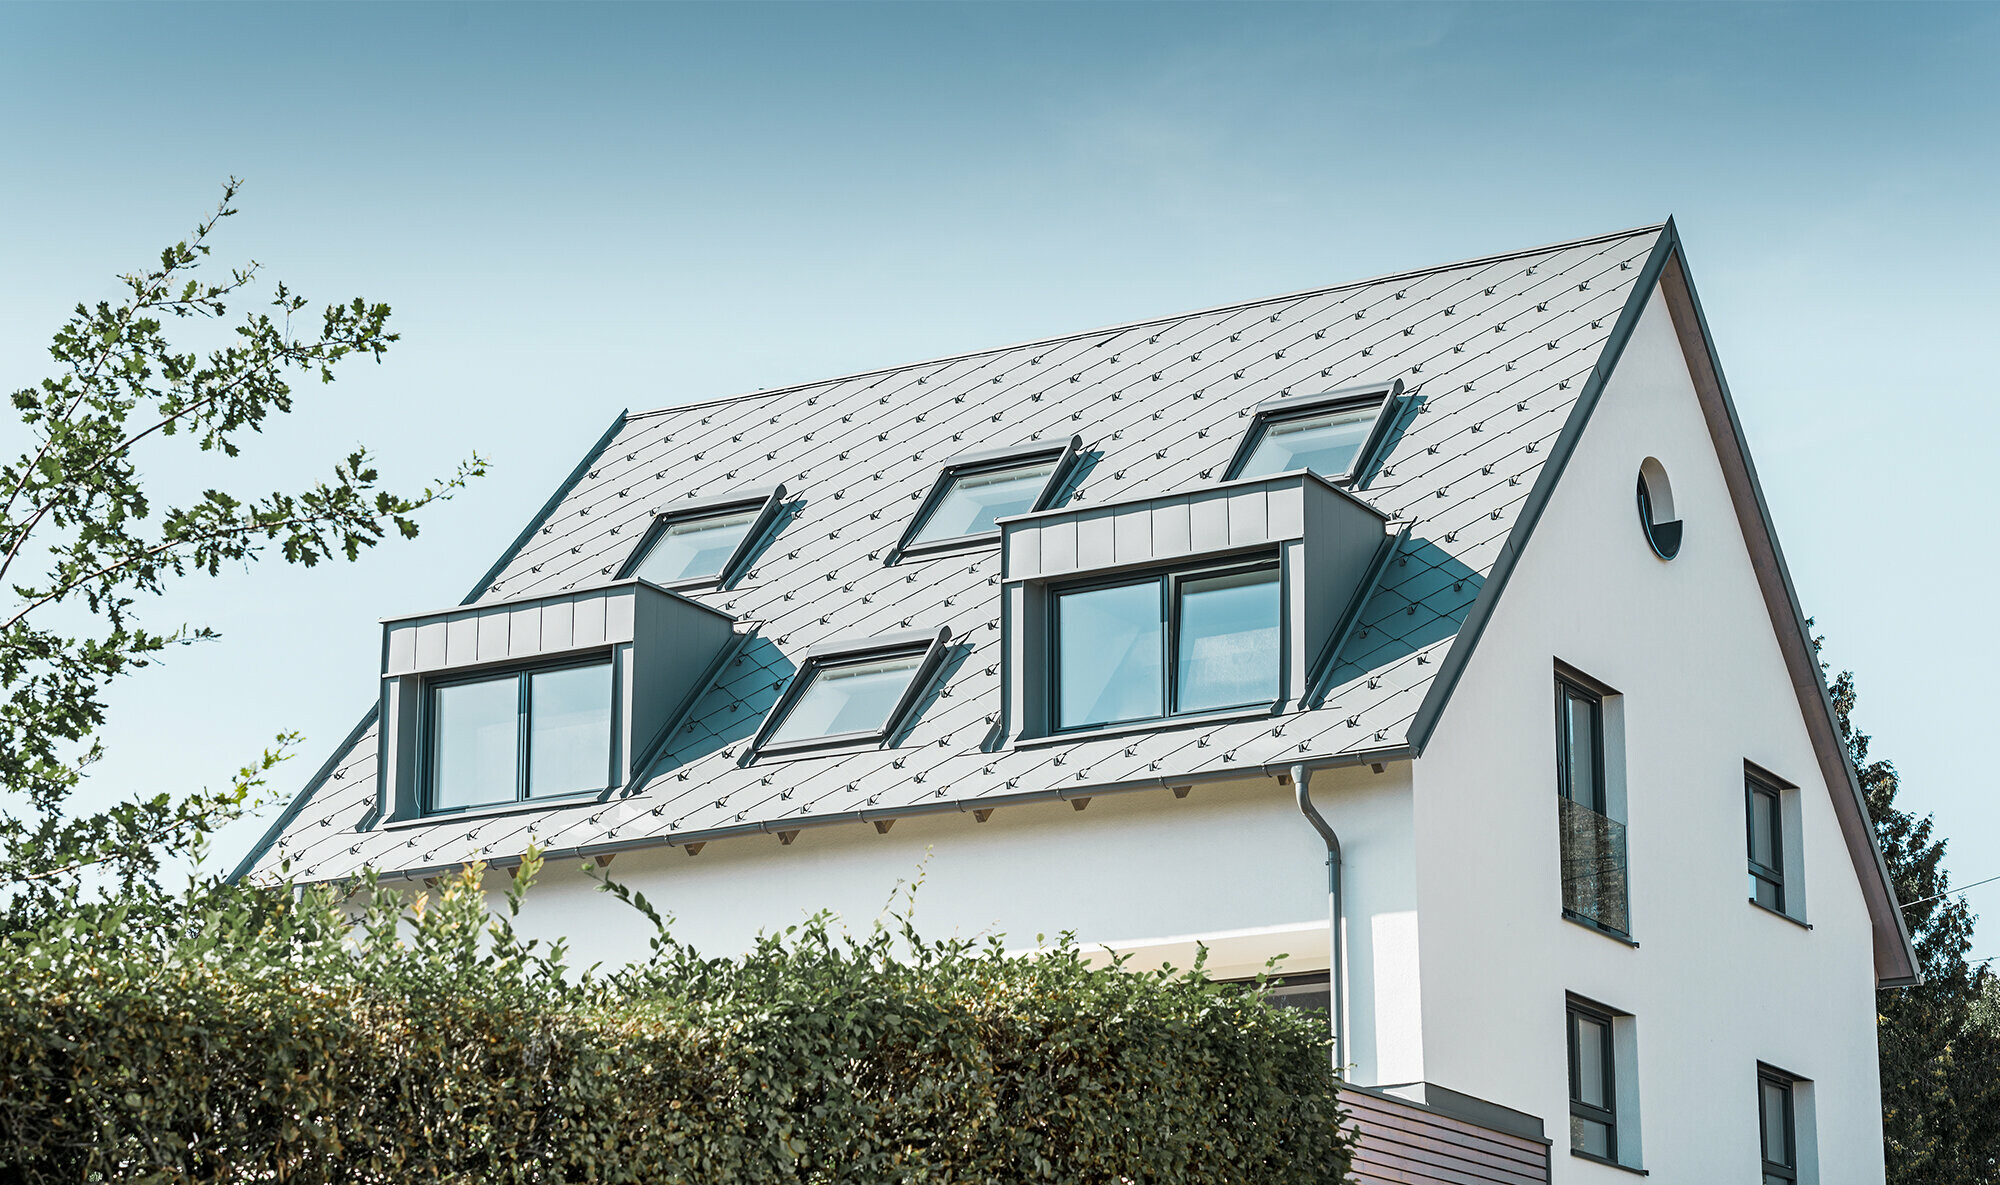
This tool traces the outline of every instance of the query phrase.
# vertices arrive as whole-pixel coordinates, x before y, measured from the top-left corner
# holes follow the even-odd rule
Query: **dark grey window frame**
[[[423,679],[417,744],[420,755],[418,792],[422,818],[444,818],[532,804],[549,804],[595,799],[616,786],[621,707],[617,657],[609,648],[600,653],[572,656],[553,662],[516,663]],[[437,691],[450,687],[509,678],[516,679],[516,773],[514,797],[442,809],[435,807],[436,753],[435,705]],[[557,795],[534,796],[529,794],[531,721],[530,678],[537,674],[596,666],[604,666],[606,679],[611,683],[610,732],[606,749],[605,786]]]
[[[1604,721],[1604,692],[1560,671],[1556,676],[1558,794],[1602,814],[1607,814],[1607,796]],[[1590,704],[1593,735],[1592,760],[1592,800],[1587,802],[1575,797],[1571,790],[1574,783],[1567,703],[1572,696]]]
[[[1364,487],[1390,430],[1404,403],[1404,384],[1399,377],[1388,382],[1351,386],[1317,394],[1279,397],[1260,402],[1252,410],[1251,419],[1223,475],[1223,481],[1234,481],[1263,440],[1266,429],[1274,424],[1378,403],[1377,418],[1345,474],[1318,474],[1333,485]]]
[[[1041,441],[959,454],[945,461],[927,494],[920,502],[886,561],[891,565],[906,557],[917,557],[999,545],[1002,534],[1000,528],[918,544],[913,542],[959,477],[1017,467],[1042,459],[1054,461],[1051,472],[1033,504],[1022,514],[1051,509],[1072,474],[1083,443],[1079,435],[1060,441]]]
[[[1775,907],[1764,905],[1752,891],[1751,901],[1758,906],[1789,916],[1790,896],[1784,870],[1786,855],[1786,837],[1784,831],[1784,795],[1788,787],[1776,780],[1763,775],[1747,765],[1744,772],[1746,815],[1746,848],[1748,872],[1753,879],[1772,885],[1776,890],[1777,902]],[[1758,799],[1768,797],[1769,822],[1775,866],[1765,865],[1756,860],[1754,850],[1755,817],[1761,806]]]
[[[1636,492],[1638,512],[1649,546],[1661,560],[1671,560],[1677,556],[1683,540],[1684,522],[1680,519],[1655,522],[1652,496],[1642,469],[1637,478]]]
[[[692,520],[722,516],[757,507],[759,513],[720,570],[715,576],[686,578],[657,585],[663,588],[680,592],[704,588],[728,589],[739,579],[762,550],[781,511],[787,488],[782,484],[684,500],[658,512],[614,579],[632,578],[651,549],[671,525]]]
[[[809,647],[784,691],[768,713],[748,747],[742,765],[762,758],[801,755],[868,747],[891,747],[910,722],[911,714],[938,675],[952,636],[949,627],[865,638],[838,640]],[[920,653],[921,659],[908,684],[880,729],[777,742],[769,740],[822,669]]]
[[[1255,554],[1195,565],[1169,565],[1050,585],[1047,591],[1048,608],[1044,656],[1048,735],[1077,735],[1242,712],[1272,707],[1285,697],[1283,659],[1292,624],[1287,611],[1286,584],[1287,576],[1281,554]],[[1060,599],[1066,595],[1102,589],[1141,585],[1151,581],[1160,585],[1162,638],[1162,714],[1066,727],[1061,726]],[[1185,581],[1265,569],[1277,572],[1279,588],[1280,670],[1274,674],[1272,699],[1186,711],[1178,710],[1178,664],[1175,660],[1179,631],[1177,586]]]
[[[1571,1116],[1606,1125],[1607,1133],[1607,1156],[1601,1156],[1571,1146],[1571,1154],[1585,1159],[1623,1166],[1618,1159],[1619,1129],[1617,1110],[1616,1072],[1617,1068],[1616,1042],[1617,1014],[1570,996],[1566,1002],[1565,1025],[1567,1067]],[[1605,1088],[1606,1106],[1600,1107],[1579,1101],[1580,1090],[1578,1024],[1580,1018],[1604,1025],[1605,1034],[1601,1072]]]
[[[1795,1183],[1798,1179],[1798,1149],[1795,1088],[1800,1079],[1761,1062],[1758,1067],[1757,1103],[1759,1115],[1759,1158],[1762,1169],[1761,1180],[1767,1183],[1773,1179]],[[1789,1163],[1780,1164],[1767,1159],[1770,1117],[1765,1106],[1764,1089],[1765,1084],[1777,1086],[1783,1091],[1783,1113],[1781,1117],[1785,1146]]]

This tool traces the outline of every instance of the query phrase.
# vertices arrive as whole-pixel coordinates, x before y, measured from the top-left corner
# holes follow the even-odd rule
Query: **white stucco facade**
[[[1414,776],[1422,925],[1425,1057],[1432,1080],[1545,1117],[1559,1146],[1566,1142],[1565,995],[1570,992],[1631,1014],[1636,1101],[1619,1109],[1641,1143],[1641,1164],[1665,1181],[1756,1180],[1758,1062],[1810,1079],[1814,1133],[1801,1132],[1801,1147],[1816,1147],[1822,1184],[1881,1182],[1883,1167],[1875,1036],[1875,983],[1867,911],[1834,812],[1813,750],[1667,310],[1657,294],[1649,304]],[[1617,690],[1606,731],[1621,733],[1634,947],[1561,918],[1552,679],[1559,660]],[[1807,930],[1748,901],[1743,777],[1746,759],[1797,784]],[[1662,562],[1647,545],[1633,509],[1634,475],[1648,455],[1664,463],[1687,535],[1677,558]],[[1618,1169],[1557,1155],[1554,1181],[1609,1182],[1626,1176]]]

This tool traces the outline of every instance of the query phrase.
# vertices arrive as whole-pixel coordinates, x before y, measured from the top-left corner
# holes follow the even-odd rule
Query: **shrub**
[[[181,924],[138,923],[114,910],[75,918],[0,942],[0,1156],[7,1181],[590,1182],[1340,1182],[1350,1161],[1319,1025],[1194,972],[1093,970],[1067,940],[1031,959],[1004,955],[998,943],[926,942],[902,923],[847,937],[823,919],[766,939],[743,958],[707,959],[675,943],[662,922],[648,962],[606,974],[571,973],[560,950],[517,940],[510,921],[535,867],[532,855],[503,912],[488,912],[476,869],[414,900],[364,884],[362,908],[322,888],[212,888],[191,895]],[[650,914],[644,899],[607,885]]]

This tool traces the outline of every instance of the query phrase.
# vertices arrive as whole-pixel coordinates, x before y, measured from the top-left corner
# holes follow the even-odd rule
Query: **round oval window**
[[[1639,516],[1649,544],[1657,555],[1664,560],[1670,560],[1677,555],[1682,542],[1683,524],[1675,515],[1672,488],[1664,468],[1656,458],[1647,457],[1640,467],[1637,483],[1637,500]]]

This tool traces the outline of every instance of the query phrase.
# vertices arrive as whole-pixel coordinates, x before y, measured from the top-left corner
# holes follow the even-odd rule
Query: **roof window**
[[[620,578],[637,577],[669,589],[713,585],[726,587],[741,575],[776,517],[785,493],[783,485],[771,488],[739,491],[708,498],[689,500],[659,514],[619,574]]]
[[[1282,397],[1260,403],[1226,474],[1226,480],[1257,478],[1306,468],[1336,483],[1364,484],[1404,391],[1400,379],[1388,384],[1346,388],[1316,395]]]
[[[836,748],[892,744],[940,665],[951,631],[943,629],[829,643],[811,648],[793,679],[770,713],[751,749],[756,756]]]
[[[1045,509],[1055,502],[1082,441],[1074,436],[1067,441],[1035,443],[959,455],[946,462],[895,551],[897,556],[994,544],[1001,538],[996,519]]]

